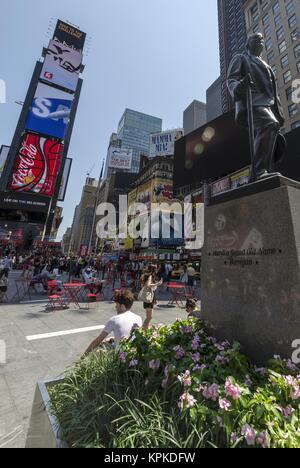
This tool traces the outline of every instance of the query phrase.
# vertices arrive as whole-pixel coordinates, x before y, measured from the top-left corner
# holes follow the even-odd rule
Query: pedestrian
[[[157,281],[157,269],[155,265],[151,265],[149,273],[144,274],[141,278],[141,284],[142,288],[138,296],[139,300],[143,302],[143,306],[146,313],[146,319],[143,325],[144,329],[148,329],[150,325],[151,321],[153,317],[153,311],[155,303],[155,292],[159,286],[163,285],[163,280]]]

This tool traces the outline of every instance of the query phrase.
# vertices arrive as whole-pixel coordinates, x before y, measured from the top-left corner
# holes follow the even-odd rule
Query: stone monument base
[[[219,338],[241,342],[242,350],[258,364],[264,364],[276,354],[286,358],[292,357],[296,340],[300,340],[300,184],[278,176],[251,184],[226,195],[225,202],[220,195],[219,201],[205,209],[205,244],[202,251],[202,317],[214,326],[214,334]]]

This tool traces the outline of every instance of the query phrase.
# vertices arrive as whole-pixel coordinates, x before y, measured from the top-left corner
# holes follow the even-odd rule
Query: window
[[[291,86],[287,88],[286,91],[286,95],[287,101],[292,101],[293,87]]]
[[[291,70],[286,71],[283,75],[283,79],[285,84],[292,80],[292,75]]]
[[[265,41],[265,47],[268,52],[273,47],[272,40],[273,39],[269,38]]]
[[[281,14],[280,13],[274,17],[275,26],[278,27],[282,22]]]
[[[269,16],[267,13],[262,19],[263,24],[264,28],[268,23],[269,25]]]
[[[295,13],[293,16],[289,18],[289,21],[288,19],[290,29],[294,29],[297,25],[297,19]]]
[[[287,48],[287,45],[285,40],[281,42],[278,47],[279,47],[279,52],[280,54],[284,52]]]
[[[289,115],[291,118],[298,114],[299,113],[297,104],[294,103],[289,106],[288,107]]]
[[[294,122],[293,122],[291,126],[292,131],[293,130],[299,127],[300,127],[300,122],[299,120]]]
[[[277,77],[277,70],[276,65],[274,65],[271,67],[273,72],[275,76],[276,79]]]
[[[278,14],[279,12],[280,14],[280,6],[278,0],[273,6],[273,10],[274,16]]]
[[[259,16],[258,8],[258,4],[256,3],[251,9],[251,14],[252,22],[256,22]]]
[[[294,49],[294,53],[296,58],[299,58],[300,56],[300,44],[298,44]]]
[[[267,60],[270,65],[274,60],[275,57],[274,50],[271,50],[267,55]]]
[[[282,69],[286,68],[289,64],[289,59],[288,55],[285,55],[285,56],[281,58],[281,63]]]
[[[295,10],[294,4],[293,0],[289,0],[287,1],[286,2],[286,11],[287,15],[288,15],[292,14]]]
[[[264,29],[264,33],[265,37],[267,37],[271,35],[271,26],[268,24]]]
[[[285,35],[283,26],[282,26],[276,31],[277,39],[278,41],[284,38]]]

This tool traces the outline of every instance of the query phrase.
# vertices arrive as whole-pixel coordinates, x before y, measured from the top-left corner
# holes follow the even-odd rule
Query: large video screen
[[[58,20],[56,28],[54,34],[54,39],[78,51],[83,51],[84,46],[86,37],[86,34],[75,27],[64,22],[60,20]]]
[[[26,133],[23,138],[16,157],[8,189],[18,192],[25,192],[34,193],[51,197],[54,196],[55,191],[56,179],[60,168],[63,150],[63,146],[59,140],[44,137],[30,133]]]
[[[82,53],[68,47],[56,41],[51,40],[48,47],[41,75],[41,79],[49,83],[57,85],[72,91],[76,90],[82,63]]]
[[[63,139],[65,136],[70,117],[72,105],[74,99],[74,95],[44,84],[39,84],[27,118],[25,128],[28,130],[58,138]]]

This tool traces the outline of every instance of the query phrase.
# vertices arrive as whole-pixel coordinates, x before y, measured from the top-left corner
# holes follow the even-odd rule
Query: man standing
[[[264,39],[261,33],[257,33],[249,37],[247,43],[247,53],[234,56],[230,64],[228,72],[228,88],[236,106],[236,123],[247,126],[247,91],[249,84],[249,74],[253,83],[251,86],[252,90],[253,121],[255,134],[254,149],[254,161],[257,178],[262,178],[267,176],[274,171],[274,163],[278,161],[282,156],[284,152],[286,143],[284,138],[280,133],[280,129],[284,123],[284,117],[280,100],[277,89],[275,76],[271,68],[261,57],[264,47]]]
[[[13,255],[9,254],[2,260],[1,265],[0,274],[0,278],[1,280],[4,275],[7,279],[9,275],[9,272],[12,268],[12,256]]]

